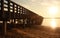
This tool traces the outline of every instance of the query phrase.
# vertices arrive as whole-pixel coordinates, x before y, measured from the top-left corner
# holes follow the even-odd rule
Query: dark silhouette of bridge
[[[23,21],[26,20],[34,21],[32,20],[36,21],[36,24],[38,19],[40,25],[41,20],[42,22],[43,17],[38,15],[31,11],[27,9],[20,5],[19,5],[12,1],[8,0],[0,0],[0,19],[1,21],[5,21],[14,20],[14,22],[18,19],[23,19]]]
[[[0,23],[0,27],[1,25],[3,29],[3,32],[6,32],[6,26],[9,25],[7,26],[12,25],[13,26],[18,25],[22,26],[29,25],[27,26],[32,25],[41,25],[42,21],[43,21],[43,17],[38,15],[35,13],[20,5],[10,0],[0,0],[0,21],[3,21],[3,23]]]

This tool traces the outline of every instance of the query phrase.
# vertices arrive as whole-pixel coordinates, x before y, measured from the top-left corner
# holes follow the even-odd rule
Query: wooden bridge
[[[16,3],[10,0],[0,0],[0,21],[11,21],[11,22],[15,23],[17,20],[22,21],[23,20],[23,23],[24,21],[28,21],[27,24],[29,23],[30,24],[30,21],[32,24],[41,24],[43,18],[42,16],[40,16],[29,10],[25,8],[23,6],[16,4]],[[12,20],[12,21],[11,21]]]
[[[2,26],[4,32],[6,30],[6,26],[10,24],[17,25],[21,25],[19,26],[24,25],[41,25],[42,21],[43,21],[43,17],[38,15],[31,11],[16,3],[10,0],[0,0],[0,21],[2,21],[2,23],[0,23],[0,26]]]

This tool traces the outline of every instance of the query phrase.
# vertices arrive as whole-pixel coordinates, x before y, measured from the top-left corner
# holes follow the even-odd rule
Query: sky
[[[32,11],[39,15],[43,16],[44,17],[50,17],[48,12],[48,8],[52,6],[56,6],[56,7],[60,8],[60,0],[11,0],[19,4]],[[60,15],[59,16],[60,12],[59,14],[60,11],[59,10],[56,16],[57,17],[59,17]]]

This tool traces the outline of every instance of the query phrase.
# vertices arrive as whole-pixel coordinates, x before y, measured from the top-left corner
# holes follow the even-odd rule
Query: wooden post
[[[4,11],[4,4],[4,0],[2,0],[1,1],[1,5],[2,17],[3,21],[2,32],[3,37],[5,37],[7,32],[7,20],[10,18],[6,18]],[[10,11],[10,6],[9,8],[10,4],[10,0],[5,0],[6,1],[8,1],[8,8],[7,6],[8,10],[8,14]]]
[[[3,21],[3,35],[5,36],[7,32],[7,28],[6,30],[7,26],[7,21]]]
[[[4,14],[3,16],[4,10],[4,0],[1,0],[1,6],[2,16],[2,20],[3,18]],[[4,30],[5,25],[4,24],[4,19],[3,22],[2,31],[2,35],[6,35],[4,34],[5,32],[5,28]]]

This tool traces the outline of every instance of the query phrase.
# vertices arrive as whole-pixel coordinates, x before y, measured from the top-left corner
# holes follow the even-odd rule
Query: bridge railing
[[[7,21],[9,20],[10,21],[10,20],[14,20],[14,24],[17,20],[20,20],[22,22],[21,19],[23,20],[23,25],[26,21],[28,24],[35,24],[38,23],[39,20],[38,19],[40,19],[40,22],[41,22],[41,20],[44,18],[36,14],[35,13],[23,7],[24,7],[10,0],[0,0],[0,20],[4,21],[3,20],[6,20]],[[16,20],[16,19],[18,19]],[[13,21],[12,21],[13,22]]]
[[[0,20],[8,20],[10,16],[9,12],[10,14],[10,12],[9,8],[10,9],[9,7],[10,1],[6,0],[0,0]]]
[[[17,18],[21,18],[19,17],[21,13],[21,15],[24,14],[24,12],[23,14],[24,10],[23,7],[17,4],[16,3],[9,0],[0,0],[0,17],[4,19],[13,18],[11,19]]]

